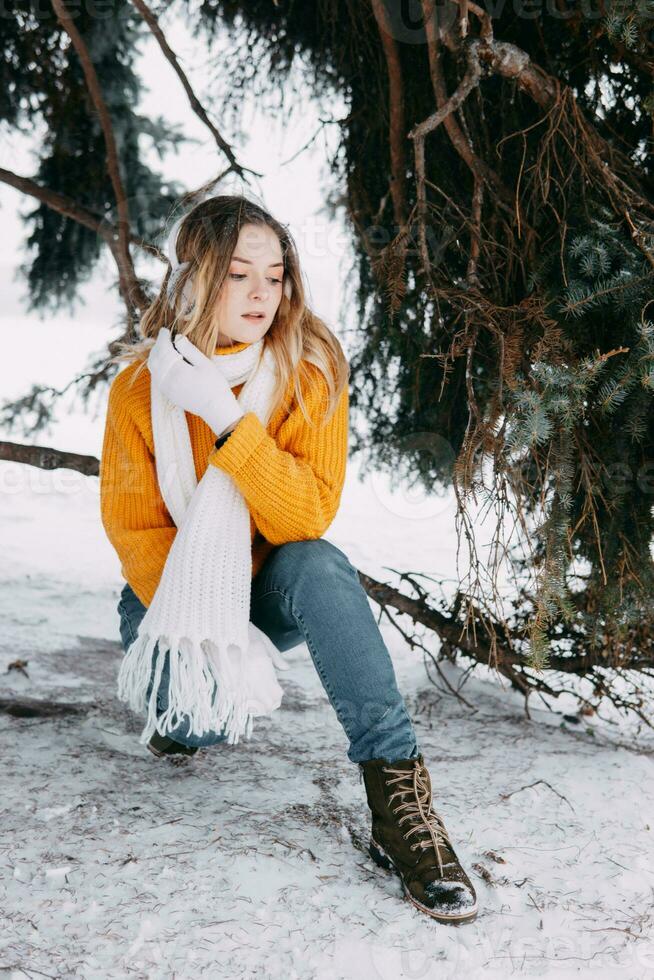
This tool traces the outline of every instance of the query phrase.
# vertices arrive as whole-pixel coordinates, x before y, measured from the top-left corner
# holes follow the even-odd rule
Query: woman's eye
[[[230,278],[236,281],[239,281],[246,278],[246,274],[230,273]],[[276,284],[281,284],[282,280],[280,279],[271,277],[270,279],[271,283]]]

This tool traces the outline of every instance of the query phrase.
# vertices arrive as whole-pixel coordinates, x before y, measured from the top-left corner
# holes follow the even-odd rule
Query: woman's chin
[[[217,342],[218,346],[231,346],[238,343],[250,343],[256,341],[266,333],[266,329],[257,324],[250,324],[246,322],[244,325],[240,325],[232,330],[230,336],[219,334]]]

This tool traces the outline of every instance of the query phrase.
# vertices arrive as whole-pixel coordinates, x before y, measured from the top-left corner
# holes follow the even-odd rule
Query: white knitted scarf
[[[267,714],[279,707],[283,694],[273,667],[284,669],[289,666],[266,634],[249,621],[252,568],[249,509],[240,491],[230,475],[210,463],[198,484],[184,410],[171,402],[151,379],[151,411],[157,476],[162,497],[178,529],[171,546],[156,593],[140,624],[138,636],[125,653],[118,675],[118,697],[136,711],[147,710],[147,719],[139,741],[146,744],[155,730],[165,736],[182,721],[188,721],[188,734],[201,735],[210,731],[223,731],[230,745],[251,734],[254,716]],[[244,412],[253,411],[265,427],[268,421],[275,378],[273,357],[262,338],[240,351],[214,355],[232,387],[246,381],[237,399]],[[157,696],[166,650],[170,660],[167,709],[157,717]],[[149,697],[146,692],[152,676],[153,656],[156,644],[159,650]]]

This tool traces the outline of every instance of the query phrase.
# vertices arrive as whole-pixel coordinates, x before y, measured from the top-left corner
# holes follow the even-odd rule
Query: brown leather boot
[[[162,736],[159,732],[155,730],[146,746],[153,755],[160,757],[167,755],[174,755],[179,754],[189,756],[194,755],[197,751],[197,747],[187,745],[177,742],[168,736]]]
[[[369,854],[379,866],[396,871],[402,882],[406,896],[417,908],[443,923],[458,923],[475,919],[478,909],[475,889],[458,861],[442,819],[433,809],[429,774],[421,754],[416,758],[390,762],[382,758],[360,763],[368,801],[372,814],[372,828]]]

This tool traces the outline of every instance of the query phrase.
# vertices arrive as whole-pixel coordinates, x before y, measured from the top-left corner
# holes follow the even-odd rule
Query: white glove
[[[206,422],[218,438],[234,426],[245,415],[223,372],[215,361],[205,355],[184,336],[175,336],[174,345],[168,328],[161,328],[148,356],[148,367],[157,385],[168,399],[186,411],[199,416]]]

